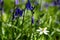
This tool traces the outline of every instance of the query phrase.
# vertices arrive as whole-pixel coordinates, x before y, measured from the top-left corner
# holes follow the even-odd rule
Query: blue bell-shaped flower
[[[16,8],[15,12],[15,16],[19,16],[18,15],[22,16],[23,12],[23,10],[21,10],[18,8]]]
[[[15,16],[18,16],[18,14],[20,10],[21,9],[17,8],[15,10]]]
[[[23,12],[23,10],[20,10],[19,13],[20,16],[22,16]]]
[[[28,0],[27,5],[26,3],[26,8],[29,10],[33,10],[33,7],[31,5],[30,0]]]

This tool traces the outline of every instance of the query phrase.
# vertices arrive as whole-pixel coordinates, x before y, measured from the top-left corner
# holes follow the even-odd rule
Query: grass
[[[4,14],[6,14],[6,15],[1,15],[1,11],[0,11],[0,14],[1,16],[0,16],[0,40],[60,40],[60,10],[58,9],[59,7],[56,6],[49,6],[48,9],[45,8],[44,6],[42,11],[41,12],[39,7],[40,7],[40,5],[37,5],[34,10],[34,15],[33,16],[34,16],[34,24],[31,25],[31,16],[32,16],[32,12],[30,10],[27,10],[26,8],[23,14],[23,16],[20,17],[20,16],[16,19],[14,21],[12,21],[12,13],[10,13],[10,9],[14,7],[14,3],[13,2],[11,3],[11,1],[8,1],[8,0],[5,1],[5,0],[4,1],[5,4],[4,4],[4,11],[6,12]],[[44,28],[47,27],[47,29],[49,32],[48,32],[48,35],[45,35],[45,34],[40,35],[39,32],[36,31],[37,29],[39,29],[39,28]],[[24,16],[24,21],[23,21],[23,16]],[[22,5],[19,5],[20,8]],[[39,22],[37,22],[39,20]],[[5,17],[6,16],[6,18]],[[47,11],[46,11],[47,10]],[[43,30],[44,30],[44,29]]]

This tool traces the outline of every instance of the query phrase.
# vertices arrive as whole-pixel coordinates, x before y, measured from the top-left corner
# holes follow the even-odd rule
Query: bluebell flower
[[[60,7],[60,0],[57,0],[57,5],[59,5]]]
[[[18,8],[16,8],[15,12],[15,16],[18,16],[20,9]]]
[[[22,16],[23,12],[23,10],[20,10],[19,15]]]
[[[57,3],[60,3],[60,0],[57,0]]]
[[[57,2],[55,1],[53,2],[56,7],[57,3]]]
[[[32,15],[32,24],[34,24],[34,17]]]
[[[5,1],[1,0],[0,1],[1,6],[3,6],[4,2]]]
[[[3,0],[0,0],[0,4],[2,1]]]
[[[23,12],[23,10],[21,10],[18,8],[16,8],[15,12],[15,16],[19,16],[18,15],[22,16]]]
[[[15,4],[18,5],[19,4],[19,0],[15,0]]]
[[[26,3],[26,8],[29,10],[33,10],[33,7],[31,5],[30,0],[28,0],[27,5]]]
[[[52,6],[56,6],[58,4],[56,3],[58,2],[54,1],[49,5]]]
[[[53,1],[50,5],[51,6],[58,6],[56,5],[60,6],[60,0],[55,0],[57,1]]]

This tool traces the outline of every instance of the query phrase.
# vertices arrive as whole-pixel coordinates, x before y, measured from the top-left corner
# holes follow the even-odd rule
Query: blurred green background
[[[34,15],[33,15],[34,16],[34,24],[31,24],[32,11],[30,10],[25,9],[25,6],[27,2],[27,0],[23,0],[23,1],[22,0],[19,0],[20,3],[19,3],[19,5],[16,5],[19,6],[22,9],[26,10],[23,12],[23,15],[21,17],[19,16],[17,19],[14,20],[14,21],[12,21],[12,17],[14,17],[12,16],[13,12],[16,6],[14,4],[15,3],[15,0],[4,0],[4,6],[3,7],[4,8],[4,14],[1,15],[1,13],[2,11],[0,10],[0,40],[60,40],[60,9],[59,8],[60,6],[50,6],[50,5],[52,3],[53,0],[30,0],[32,6],[36,8],[33,11],[34,12]],[[47,30],[49,31],[48,35],[42,34],[41,36],[36,30],[40,28],[44,28],[47,27]],[[49,6],[47,7],[45,6],[45,3],[48,3]],[[36,5],[34,4],[36,1],[38,4]],[[24,22],[23,22],[23,16],[24,16]],[[38,20],[39,20],[39,21]],[[38,22],[37,21],[38,21]]]

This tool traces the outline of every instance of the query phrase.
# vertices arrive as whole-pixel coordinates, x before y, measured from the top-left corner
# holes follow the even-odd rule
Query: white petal
[[[44,32],[48,32],[50,31],[46,31]]]
[[[48,33],[46,32],[43,33],[46,35],[48,35]]]
[[[46,27],[43,29],[46,30],[48,28]]]
[[[41,35],[44,33],[42,32],[38,33]]]
[[[41,31],[39,29],[36,31]]]
[[[44,34],[47,35],[48,35],[48,32],[50,31],[44,31]]]

